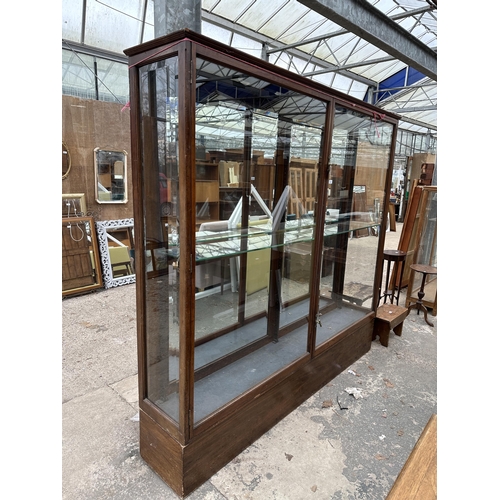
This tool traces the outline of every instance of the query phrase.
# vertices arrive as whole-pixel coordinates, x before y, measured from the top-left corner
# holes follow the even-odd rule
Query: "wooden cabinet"
[[[353,220],[354,186],[362,180],[352,162],[361,140],[367,137],[377,146],[364,150],[367,193],[380,192],[380,211],[386,216],[392,165],[375,161],[392,157],[398,118],[386,112],[373,128],[373,107],[186,29],[124,51],[129,57],[134,198],[135,263],[137,271],[140,434],[140,456],[181,496],[188,495],[276,423],[370,349],[377,298],[365,293],[380,288],[385,231],[371,232],[380,221]],[[156,204],[146,202],[157,195],[142,186],[157,186],[159,173],[168,172],[176,199],[175,214],[162,219]],[[143,242],[153,242],[166,258],[162,274],[145,273],[148,249]],[[329,164],[340,166],[339,192],[329,193]],[[370,245],[363,245],[365,238],[349,238],[354,227],[369,230]],[[175,113],[154,104],[175,102]],[[165,151],[176,151],[167,165]]]

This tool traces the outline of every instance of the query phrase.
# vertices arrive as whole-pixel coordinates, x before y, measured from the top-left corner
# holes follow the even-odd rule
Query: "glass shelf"
[[[289,221],[285,222],[285,231],[279,230],[274,232],[274,243],[273,238],[272,222],[244,229],[238,228],[222,231],[197,231],[196,236],[196,263],[215,259],[237,257],[245,253],[265,249],[279,249],[298,242],[308,243],[314,241],[314,231],[315,225],[311,218],[301,220]],[[327,216],[324,227],[324,237],[344,234],[363,229],[379,228],[380,222],[370,222],[349,220],[350,217],[362,215],[369,217],[368,213],[352,213],[342,215],[338,218]],[[170,234],[168,244],[168,255],[172,258],[178,258],[179,254],[178,244],[174,243],[175,237]]]

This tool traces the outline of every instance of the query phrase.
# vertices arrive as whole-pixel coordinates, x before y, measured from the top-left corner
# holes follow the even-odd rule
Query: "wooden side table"
[[[387,264],[385,287],[385,291],[379,296],[379,304],[382,297],[384,300],[385,305],[388,297],[390,299],[390,303],[393,304],[395,299],[398,306],[399,304],[399,299],[406,257],[407,253],[400,250],[385,250],[383,253],[383,257]],[[391,267],[391,262],[394,262],[392,286],[389,290],[389,283]]]
[[[418,264],[413,264],[409,266],[413,271],[417,272],[422,273],[422,280],[420,289],[418,293],[418,299],[414,304],[409,305],[408,310],[409,311],[414,308],[417,309],[417,316],[422,309],[424,315],[424,319],[429,326],[434,327],[433,323],[429,322],[427,318],[427,308],[423,304],[422,300],[425,294],[424,290],[425,286],[425,282],[428,274],[429,275],[437,274],[437,267],[432,266],[428,265]]]

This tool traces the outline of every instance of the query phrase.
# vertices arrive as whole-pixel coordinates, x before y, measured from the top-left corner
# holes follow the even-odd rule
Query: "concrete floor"
[[[210,500],[236,499],[275,500],[380,500],[385,498],[431,415],[437,412],[437,317],[430,316],[434,329],[425,323],[422,315],[412,311],[405,321],[401,338],[390,334],[389,347],[385,349],[376,339],[368,353],[315,394],[227,465],[187,498]],[[179,497],[139,457],[135,285],[126,285],[62,300],[62,307],[62,499],[121,499],[175,500]],[[401,224],[398,231],[386,234],[386,248],[397,249]],[[351,394],[353,388],[360,390],[358,399]]]

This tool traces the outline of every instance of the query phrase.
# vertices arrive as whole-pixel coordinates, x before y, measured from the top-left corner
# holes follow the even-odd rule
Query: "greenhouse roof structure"
[[[400,129],[437,138],[437,0],[238,0],[201,0],[201,33],[211,38],[369,103],[401,116]],[[97,92],[112,94],[114,99],[126,104],[128,97],[128,75],[124,50],[155,38],[154,0],[62,0],[63,88],[78,88],[82,97],[98,81]]]

